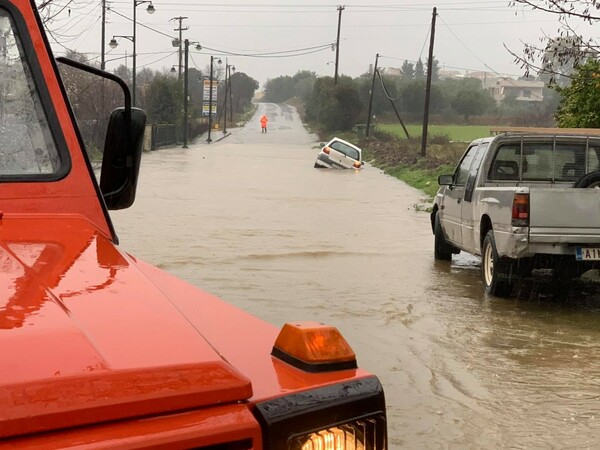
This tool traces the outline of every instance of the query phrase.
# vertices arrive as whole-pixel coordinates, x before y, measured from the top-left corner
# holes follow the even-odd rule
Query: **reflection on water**
[[[279,326],[288,320],[318,320],[338,326],[357,353],[359,365],[379,376],[386,390],[391,448],[596,448],[597,393],[600,380],[598,296],[587,284],[573,284],[565,294],[541,280],[519,290],[519,296],[507,300],[486,296],[479,278],[479,259],[461,254],[450,263],[433,261],[433,239],[428,215],[413,208],[422,195],[367,164],[362,172],[316,170],[312,167],[318,149],[291,113],[270,105],[270,133],[261,135],[259,125],[251,120],[247,128],[216,144],[191,146],[189,150],[166,150],[144,155],[138,201],[130,210],[114,212],[115,223],[123,248]]]

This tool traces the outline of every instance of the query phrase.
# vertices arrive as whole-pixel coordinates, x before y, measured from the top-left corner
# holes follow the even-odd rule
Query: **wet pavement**
[[[559,287],[546,278],[525,282],[512,299],[499,299],[485,295],[479,276],[479,259],[461,253],[451,263],[434,261],[429,215],[413,207],[424,195],[368,164],[360,171],[317,170],[312,167],[319,149],[316,138],[305,131],[293,107],[261,103],[256,114],[244,128],[234,129],[226,139],[208,145],[202,140],[186,149],[174,148],[144,154],[136,203],[130,210],[111,212],[124,249],[278,326],[290,320],[317,320],[337,326],[356,351],[359,365],[379,376],[387,394],[390,448],[429,449],[521,448],[526,449],[597,448],[600,444],[600,297],[596,285],[581,283]],[[268,134],[262,134],[258,118],[265,112],[269,118]]]

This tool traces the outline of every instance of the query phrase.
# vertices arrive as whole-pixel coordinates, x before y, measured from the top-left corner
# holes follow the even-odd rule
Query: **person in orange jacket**
[[[266,115],[264,115],[260,118],[261,126],[261,132],[263,133],[267,133],[267,127],[268,119]]]

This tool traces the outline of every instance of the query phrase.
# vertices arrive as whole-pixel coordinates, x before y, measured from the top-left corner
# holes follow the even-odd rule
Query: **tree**
[[[265,100],[270,102],[279,103],[286,101],[294,96],[294,80],[289,76],[280,76],[276,78],[268,80],[265,87]]]
[[[425,82],[422,80],[414,80],[406,85],[401,95],[403,109],[412,114],[423,113],[425,97]]]
[[[561,74],[560,67],[564,65],[572,65],[576,67],[591,56],[598,55],[600,47],[594,38],[585,38],[576,32],[578,24],[572,26],[572,22],[583,22],[593,26],[600,21],[600,0],[573,1],[569,0],[512,0],[511,5],[516,6],[523,6],[560,17],[560,26],[557,31],[558,38],[544,37],[540,39],[541,45],[526,43],[522,55],[518,55],[509,49],[509,51],[527,72],[534,71],[541,74]]]
[[[425,78],[425,72],[423,63],[420,57],[419,59],[416,63],[415,68],[415,79],[419,80]]]
[[[401,68],[402,75],[402,79],[405,80],[413,80],[415,76],[415,69],[413,64],[405,60]]]
[[[233,109],[235,113],[241,113],[250,105],[255,93],[259,86],[259,82],[242,72],[234,72],[231,77],[231,89],[233,100]]]
[[[483,90],[461,89],[454,98],[451,103],[452,108],[459,114],[463,115],[465,121],[468,121],[469,117],[473,115],[480,115],[485,112],[491,100],[489,96]]]
[[[176,78],[165,74],[159,74],[154,79],[149,88],[146,109],[149,123],[173,123],[174,120],[181,119],[182,104],[181,85]]]
[[[153,80],[156,75],[155,71],[147,67],[142,67],[136,74],[137,94],[136,98],[136,102],[138,107],[144,109],[146,108],[146,101],[149,88]]]
[[[125,65],[121,64],[115,69],[114,69],[113,73],[118,76],[122,79],[129,85],[131,86],[132,78],[132,70],[130,69]]]
[[[327,132],[350,130],[360,119],[363,113],[364,109],[357,90],[352,79],[343,76],[338,79],[338,83],[336,86],[332,77],[321,77],[316,79],[312,93],[305,104],[306,116],[309,121],[316,122],[320,129]]]
[[[560,127],[587,128],[600,128],[600,61],[594,59],[590,59],[577,69],[570,85],[564,88],[556,87],[562,97],[556,115],[557,121]]]
[[[123,97],[121,90],[116,83],[105,80],[100,80],[96,76],[64,64],[59,64],[60,73],[70,103],[72,107],[90,159],[97,159],[101,153],[105,138],[108,121],[112,110],[122,105]],[[67,51],[66,56],[81,63],[90,64],[87,55],[71,51]]]
[[[434,56],[432,63],[432,81],[437,81],[440,79],[439,74],[439,62]],[[429,66],[429,60],[427,60],[427,69]],[[427,75],[427,70],[426,73]]]
[[[294,95],[302,100],[306,99],[312,90],[316,79],[316,73],[310,71],[304,70],[302,71],[298,71],[292,78],[294,85]]]

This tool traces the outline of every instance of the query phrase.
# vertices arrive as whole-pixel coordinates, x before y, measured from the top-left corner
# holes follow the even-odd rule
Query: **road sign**
[[[203,116],[208,116],[209,114],[209,106],[210,106],[209,102],[203,102],[203,106],[202,113]],[[217,106],[213,99],[212,110],[212,115],[216,115],[217,113]]]
[[[210,80],[204,80],[203,93],[203,101],[209,101],[210,99],[210,86],[211,84]],[[216,103],[217,98],[218,86],[218,82],[217,80],[213,80],[212,85],[212,99],[213,103]]]

